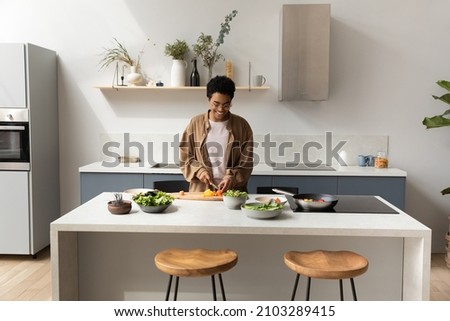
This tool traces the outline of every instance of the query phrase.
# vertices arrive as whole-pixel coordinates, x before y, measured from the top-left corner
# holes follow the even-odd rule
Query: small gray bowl
[[[158,206],[146,206],[138,204],[140,206],[141,210],[147,213],[161,213],[165,211],[171,204],[169,204]]]
[[[236,209],[236,210],[240,209],[240,206],[246,202],[247,198],[247,196],[242,197],[224,196],[223,195],[223,200],[227,208],[232,209]]]

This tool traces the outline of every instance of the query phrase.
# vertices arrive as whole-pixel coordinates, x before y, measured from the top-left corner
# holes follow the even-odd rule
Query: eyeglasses
[[[222,104],[220,102],[214,101],[213,100],[212,105],[216,108],[222,107],[224,109],[229,109],[231,106],[231,102],[227,102]]]

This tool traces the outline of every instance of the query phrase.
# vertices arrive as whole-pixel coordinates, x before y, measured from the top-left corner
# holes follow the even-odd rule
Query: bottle
[[[190,86],[200,86],[200,76],[197,67],[197,61],[195,58],[193,61],[193,68],[192,72],[190,76]]]
[[[227,77],[231,79],[233,79],[233,66],[231,61],[229,60],[226,61],[225,69],[226,73],[226,77]]]

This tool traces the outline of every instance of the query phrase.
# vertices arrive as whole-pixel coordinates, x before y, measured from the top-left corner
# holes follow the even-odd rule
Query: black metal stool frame
[[[296,277],[292,294],[291,298],[291,302],[295,300],[296,293],[298,286],[300,275],[301,274],[297,274]],[[352,288],[353,300],[357,301],[356,289],[354,281],[354,278],[350,278],[351,288]],[[307,286],[306,297],[306,301],[309,301],[310,299],[311,277],[308,277]],[[343,280],[339,278],[340,297],[340,301],[344,301],[343,284]]]
[[[213,301],[217,301],[216,287],[215,282],[215,275],[211,275],[211,279],[213,296]],[[165,301],[169,301],[170,294],[173,277],[173,275],[170,275],[167,289],[166,294]],[[222,297],[223,301],[226,301],[225,291],[224,289],[222,277],[221,273],[218,274]],[[176,276],[175,282],[174,297],[174,301],[177,301],[177,297],[179,284],[179,276]]]

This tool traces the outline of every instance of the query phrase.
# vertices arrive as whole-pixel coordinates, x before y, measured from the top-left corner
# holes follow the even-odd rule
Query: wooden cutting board
[[[220,196],[203,196],[203,192],[184,192],[184,194],[181,194],[178,192],[174,193],[170,193],[171,195],[177,199],[188,200],[192,200],[211,201],[222,201],[224,197]]]

